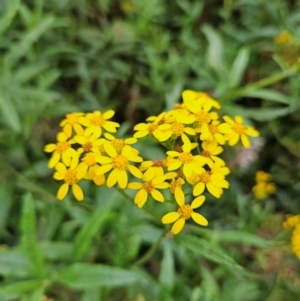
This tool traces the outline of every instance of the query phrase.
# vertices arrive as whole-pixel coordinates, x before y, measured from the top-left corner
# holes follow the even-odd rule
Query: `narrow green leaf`
[[[15,132],[20,132],[21,128],[20,120],[15,106],[11,99],[6,97],[2,94],[1,96],[0,94],[0,107],[2,115],[2,120]]]
[[[246,69],[248,65],[250,56],[250,52],[249,48],[241,48],[238,53],[234,61],[228,77],[229,81],[229,86],[233,88],[239,86],[239,84],[240,84]]]
[[[102,299],[100,299],[101,295],[101,290],[99,289],[92,289],[85,291],[82,295],[82,299],[81,297],[80,301],[98,301]]]
[[[184,247],[198,254],[211,261],[228,266],[229,267],[242,271],[244,269],[239,265],[229,256],[215,244],[213,244],[206,240],[193,235],[182,234],[175,238],[177,242]]]
[[[13,251],[8,251],[0,252],[0,274],[6,276],[24,276],[28,275],[30,268],[30,266],[28,258],[21,252],[16,250],[11,250]]]
[[[163,257],[160,270],[159,279],[160,283],[164,286],[164,288],[170,291],[173,287],[175,282],[175,275],[174,258],[171,246],[167,241],[164,241],[163,248]]]
[[[277,91],[272,90],[268,89],[257,89],[259,90],[249,91],[245,90],[244,93],[242,90],[241,92],[241,96],[244,96],[256,98],[268,100],[284,104],[292,104],[293,100],[292,101],[291,97],[285,95]]]
[[[10,215],[9,214],[12,205],[13,183],[7,181],[3,181],[0,185],[0,197],[1,204],[0,217],[0,232],[1,232],[5,229],[7,221]]]
[[[84,225],[76,236],[74,241],[73,258],[74,261],[78,261],[82,260],[90,248],[93,240],[100,232],[103,225],[108,214],[116,204],[118,194],[114,193],[109,200],[101,202],[101,206],[95,210],[89,218],[84,224]]]
[[[21,241],[21,247],[25,254],[27,255],[31,262],[31,270],[33,274],[38,276],[43,277],[45,273],[43,259],[41,251],[38,243],[36,237],[36,219],[34,202],[31,194],[27,193],[23,199],[22,213],[21,220],[21,226],[20,224],[22,234]]]
[[[41,286],[42,282],[37,280],[25,280],[27,281],[16,282],[16,283],[0,286],[0,296],[3,296],[13,294],[17,297],[23,293],[30,292],[35,289]]]
[[[6,12],[3,17],[2,15],[0,18],[0,37],[10,25],[19,8],[20,4],[20,0],[11,0],[6,2],[9,4]]]
[[[41,35],[51,27],[55,19],[53,16],[45,16],[37,25],[37,26],[32,29],[23,36],[21,41],[18,43],[14,44],[8,55],[4,58],[4,65],[8,68],[9,68],[17,62],[19,58],[20,58],[25,54],[26,54],[32,45],[34,43],[39,39]]]
[[[249,117],[255,120],[262,121],[267,121],[275,119],[289,114],[292,113],[293,109],[290,107],[286,107],[282,108],[260,108],[259,110],[255,109],[249,109],[245,110],[245,116]]]
[[[31,295],[29,297],[28,301],[41,301],[45,300],[44,297],[44,288],[42,287],[35,289]]]
[[[41,249],[44,257],[48,260],[63,260],[68,261],[72,258],[73,245],[71,242],[57,241],[43,241],[41,244]]]
[[[60,272],[58,276],[58,282],[67,286],[73,289],[92,289],[99,288],[103,286],[108,287],[115,287],[122,286],[131,285],[139,281],[141,276],[138,272],[126,270],[114,267],[96,264],[90,264],[76,263]]]
[[[208,51],[208,61],[210,66],[218,72],[225,70],[224,61],[224,56],[223,52],[224,48],[222,40],[219,34],[211,27],[207,25],[204,25],[202,30],[208,40],[209,44]]]

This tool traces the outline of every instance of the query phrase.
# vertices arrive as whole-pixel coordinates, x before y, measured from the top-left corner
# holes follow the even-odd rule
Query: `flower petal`
[[[193,202],[191,204],[191,208],[194,209],[199,207],[203,204],[205,200],[205,196],[201,195],[202,196],[199,196],[193,200]]]
[[[78,201],[82,201],[84,197],[83,192],[81,188],[78,184],[76,184],[76,183],[72,185],[72,191],[74,196]]]
[[[180,189],[175,189],[175,199],[178,205],[181,207],[184,205],[185,201],[185,197],[183,191]]]
[[[183,228],[185,224],[185,219],[183,218],[181,218],[177,220],[174,224],[171,229],[171,232],[175,235],[179,233]]]
[[[154,199],[157,201],[162,202],[164,202],[164,195],[163,197],[162,193],[155,189],[154,188],[151,192],[151,195],[153,198]]]
[[[200,214],[195,212],[192,212],[191,216],[194,221],[198,224],[203,226],[207,226],[208,224],[208,222],[206,218]]]
[[[69,189],[69,185],[66,183],[64,183],[59,189],[57,193],[57,198],[58,200],[62,200],[67,194]]]
[[[177,212],[172,212],[168,213],[162,217],[162,223],[165,224],[169,224],[175,222],[180,216],[181,215]]]

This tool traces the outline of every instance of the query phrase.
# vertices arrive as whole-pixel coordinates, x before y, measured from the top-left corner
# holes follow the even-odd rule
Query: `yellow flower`
[[[219,144],[224,145],[225,143],[224,134],[222,134],[222,129],[226,123],[224,123],[220,124],[220,121],[216,120],[213,120],[208,126],[209,133],[207,136],[206,140],[209,141],[217,141]]]
[[[223,152],[223,148],[222,147],[218,145],[217,141],[213,141],[209,142],[208,141],[204,141],[202,144],[202,149],[203,149],[200,155],[203,163],[203,165],[207,164],[210,166],[212,166],[214,162],[219,164],[221,166],[225,165],[225,162],[216,155],[218,155]]]
[[[282,32],[274,38],[275,43],[278,44],[285,44],[289,43],[293,41],[293,37],[288,31],[284,31]]]
[[[120,154],[122,150],[125,145],[131,145],[137,142],[137,139],[132,137],[124,139],[115,138],[114,136],[108,133],[105,133],[104,135],[105,137],[116,150],[119,154]],[[137,153],[135,154],[138,154],[138,150]]]
[[[95,185],[100,186],[101,186],[105,185],[106,181],[105,176],[102,174],[101,173],[97,174],[96,172],[99,167],[100,166],[96,165],[92,167],[85,173],[84,179],[91,180],[93,181]]]
[[[62,130],[68,138],[72,136],[72,129],[74,129],[75,133],[78,134],[82,135],[84,131],[82,127],[79,123],[79,117],[84,115],[84,113],[78,112],[73,112],[75,113],[66,114],[66,118],[64,119],[60,122],[60,126],[62,127]]]
[[[298,224],[293,231],[292,237],[291,240],[291,244],[292,250],[299,259],[300,259],[300,224]]]
[[[164,168],[166,165],[166,160],[158,160],[152,161],[148,160],[141,163],[140,169],[141,171],[145,171],[145,175],[148,177],[157,177],[164,176]]]
[[[142,178],[143,182],[144,183],[133,182],[128,184],[128,188],[133,189],[139,189],[134,199],[134,203],[141,209],[144,205],[148,197],[148,194],[152,194],[151,195],[155,200],[160,202],[164,202],[164,196],[156,189],[165,189],[169,187],[169,183],[165,182],[165,180],[166,180],[164,176],[156,177],[154,176],[156,175],[148,175],[144,174]]]
[[[191,152],[192,148],[192,145],[188,139],[188,138],[183,137],[183,139],[184,143],[182,147],[177,147],[177,151],[169,151],[168,150],[167,155],[175,159],[173,163],[171,163],[168,167],[168,171],[178,170],[183,164],[183,166],[182,170],[185,177],[189,177],[191,176],[193,172],[200,172],[201,170],[201,166],[203,165],[200,159],[201,159],[199,155],[194,156]]]
[[[55,145],[54,143],[48,144],[44,147],[44,151],[47,152],[53,152],[53,153],[48,163],[48,167],[51,168],[55,167],[60,160],[61,158],[63,163],[68,167],[71,163],[72,158],[76,157],[78,156],[77,152],[70,146],[75,142],[73,141],[67,141],[68,137],[65,133],[61,132],[57,134],[57,141],[58,141]]]
[[[141,162],[144,160],[138,156],[132,151],[132,147],[126,145],[122,150],[121,154],[118,154],[115,148],[109,143],[105,143],[104,146],[106,153],[111,157],[101,156],[99,158],[99,162],[103,165],[97,169],[96,174],[104,174],[112,169],[114,169],[110,173],[107,179],[107,186],[112,187],[118,182],[120,188],[125,189],[128,183],[128,179],[127,170],[134,176],[138,178],[142,178],[142,173],[136,166],[130,165],[129,161],[136,162]]]
[[[204,92],[198,92],[191,90],[184,90],[182,93],[182,97],[185,105],[186,104],[189,108],[189,105],[196,106],[205,106],[209,105],[210,107],[214,107],[220,110],[221,106],[218,101],[217,101]]]
[[[276,191],[276,187],[274,183],[260,182],[259,181],[252,189],[252,190],[256,198],[260,200],[266,199],[270,194],[272,194]]]
[[[79,172],[84,175],[92,168],[96,166],[97,168],[98,164],[96,163],[100,163],[100,157],[101,155],[90,152],[88,153],[87,153],[83,156],[81,164],[80,162],[77,168]]]
[[[183,177],[177,177],[177,179],[175,178],[173,178],[170,184],[170,189],[172,194],[174,194],[176,189],[178,189],[182,190],[182,186],[186,183],[185,182],[182,178]]]
[[[193,189],[193,196],[197,196],[203,193],[206,187],[210,194],[219,199],[223,193],[223,188],[229,188],[229,183],[225,179],[225,175],[229,174],[229,169],[220,165],[216,163],[212,165],[211,170],[206,170],[202,167],[200,172],[195,174],[191,177],[186,179],[191,185],[195,185]]]
[[[185,224],[185,221],[191,218],[198,224],[203,226],[207,226],[208,222],[205,217],[200,214],[193,211],[195,209],[199,207],[203,204],[205,200],[205,196],[199,196],[192,201],[191,205],[185,203],[185,198],[184,193],[179,189],[175,189],[175,199],[178,205],[179,205],[179,209],[175,212],[170,212],[163,216],[162,221],[163,224],[169,224],[175,222],[170,231],[175,235],[179,233],[183,228]]]
[[[226,141],[227,139],[230,146],[236,145],[239,141],[241,138],[242,143],[245,148],[250,148],[251,144],[249,138],[246,136],[258,137],[260,132],[256,131],[253,127],[243,125],[243,120],[241,116],[236,116],[234,120],[228,116],[224,116],[223,118],[227,124],[227,128],[223,127],[222,129],[225,134],[224,138],[225,138]]]
[[[272,180],[272,178],[271,174],[267,173],[263,171],[257,171],[256,174],[256,182],[267,182]]]
[[[109,110],[102,114],[100,111],[95,111],[92,113],[87,113],[85,117],[81,116],[79,119],[79,123],[87,127],[85,130],[85,136],[88,136],[93,135],[97,138],[99,138],[102,134],[102,128],[107,131],[115,133],[116,132],[116,128],[120,126],[119,124],[115,122],[109,121],[107,120],[114,116],[115,112],[113,110]]]
[[[75,141],[83,147],[78,148],[77,151],[80,154],[84,152],[86,153],[90,152],[94,152],[98,153],[99,151],[99,146],[103,144],[106,140],[104,139],[98,139],[96,136],[92,135],[87,136],[85,135],[76,135],[74,138]]]
[[[132,136],[135,138],[141,138],[146,136],[149,134],[153,136],[160,141],[164,141],[164,137],[163,132],[164,130],[169,128],[169,127],[165,122],[164,117],[166,113],[164,112],[163,112],[152,121],[154,122],[146,123],[142,123],[138,124],[134,127],[134,131],[136,131],[136,133]]]
[[[67,169],[65,165],[61,163],[58,163],[55,168],[56,168],[56,171],[53,176],[55,180],[62,180],[65,182],[59,189],[57,193],[57,197],[60,201],[61,200],[66,196],[69,190],[69,186],[72,186],[72,191],[74,196],[78,201],[82,201],[84,196],[81,187],[77,184],[84,175],[84,174],[80,173],[77,168],[69,168]]]
[[[289,215],[291,216],[287,216],[285,221],[283,223],[283,227],[286,229],[292,229],[296,227],[298,225],[300,225],[300,215]]]
[[[193,120],[192,122],[188,121],[185,121],[184,116],[182,116],[181,122],[176,121],[171,124],[167,125],[170,127],[164,131],[163,134],[164,137],[160,140],[158,141],[165,141],[171,138],[176,140],[179,136],[180,137],[183,139],[184,135],[187,138],[186,134],[193,136],[197,134],[196,133],[194,129],[190,127],[185,126],[185,122],[187,122],[189,124],[193,123]]]

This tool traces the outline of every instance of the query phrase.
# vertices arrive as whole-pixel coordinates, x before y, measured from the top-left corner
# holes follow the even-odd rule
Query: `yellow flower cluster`
[[[262,200],[266,199],[269,195],[275,193],[276,189],[276,185],[275,184],[271,182],[272,178],[273,177],[269,174],[263,171],[257,171],[256,176],[256,184],[252,189],[252,190],[254,194],[257,199]]]
[[[291,246],[292,250],[299,259],[300,259],[300,215],[292,215],[287,217],[283,224],[283,227],[286,229],[293,229],[291,241]]]
[[[289,43],[293,41],[293,36],[288,31],[284,31],[282,32],[274,38],[274,40],[276,44],[280,44],[280,45]]]
[[[242,117],[238,115],[233,119],[228,116],[223,116],[223,122],[219,117],[217,110],[221,108],[218,102],[205,93],[186,90],[182,93],[183,103],[175,105],[172,110],[148,118],[145,123],[137,124],[134,128],[135,133],[132,137],[124,140],[115,137],[110,133],[116,133],[119,124],[109,120],[115,113],[111,110],[105,112],[95,111],[91,113],[75,113],[67,114],[65,119],[60,123],[62,130],[57,136],[57,142],[45,146],[45,151],[52,154],[48,164],[50,168],[55,168],[54,178],[63,182],[57,193],[57,197],[60,201],[66,196],[71,185],[74,196],[79,201],[83,200],[83,192],[78,183],[82,180],[92,180],[97,186],[105,185],[110,188],[116,185],[121,189],[130,189],[136,191],[133,202],[141,209],[150,197],[162,204],[165,200],[165,194],[161,192],[168,189],[172,196],[172,202],[177,203],[178,209],[163,216],[162,223],[167,224],[174,223],[171,231],[175,234],[179,233],[184,226],[186,220],[191,218],[197,223],[204,226],[208,225],[208,221],[200,214],[194,211],[204,203],[206,197],[202,194],[207,190],[213,197],[220,198],[224,189],[228,188],[229,184],[226,178],[230,171],[223,160],[218,156],[223,152],[223,146],[227,143],[231,146],[236,145],[240,140],[244,147],[249,148],[251,144],[248,136],[256,137],[260,134],[252,127],[244,125]],[[132,146],[136,141],[148,135],[152,137],[167,149],[164,158],[158,158],[153,161],[145,160],[140,156],[139,151]],[[186,203],[186,195],[193,195],[194,199],[190,204]]]

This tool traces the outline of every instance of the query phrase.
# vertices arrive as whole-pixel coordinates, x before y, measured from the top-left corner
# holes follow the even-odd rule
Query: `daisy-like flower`
[[[223,193],[223,188],[229,188],[229,182],[225,180],[225,175],[229,173],[229,169],[226,167],[221,167],[215,163],[210,170],[206,170],[202,168],[201,172],[196,174],[186,180],[192,185],[195,185],[193,189],[193,196],[197,196],[203,193],[206,187],[210,194],[219,199]]]
[[[163,131],[169,128],[168,124],[165,124],[164,118],[165,112],[164,112],[157,116],[153,122],[149,123],[143,123],[137,124],[133,129],[137,132],[132,136],[135,138],[141,138],[146,136],[149,134],[156,138],[159,141],[164,141],[164,136]]]
[[[101,155],[90,152],[88,153],[86,153],[81,160],[83,161],[79,163],[77,168],[81,174],[85,175],[91,168],[98,167],[98,163],[100,163],[100,159]]]
[[[48,144],[44,147],[44,151],[49,153],[51,152],[53,153],[48,163],[48,167],[50,168],[54,168],[58,163],[62,158],[62,162],[67,166],[70,166],[72,158],[77,157],[78,157],[77,151],[72,148],[71,144],[76,143],[72,140],[68,141],[68,137],[65,133],[61,132],[57,134],[57,141],[58,141],[55,145],[54,143]]]
[[[251,188],[254,194],[257,199],[262,200],[266,199],[269,195],[275,193],[276,189],[276,185],[273,183],[264,182],[260,182]]]
[[[131,145],[137,142],[137,139],[132,137],[124,139],[120,139],[115,137],[112,135],[108,133],[105,133],[104,135],[105,137],[116,150],[119,154],[120,154],[122,150],[125,145]],[[138,154],[138,152],[136,149],[137,153],[135,154]],[[135,150],[134,148],[133,150]]]
[[[226,134],[225,135],[224,137],[226,141],[227,139],[230,146],[236,145],[239,142],[240,138],[242,143],[245,148],[250,148],[251,144],[249,139],[248,136],[257,137],[259,136],[259,132],[252,127],[243,125],[243,118],[240,116],[235,116],[234,120],[228,116],[224,116],[223,118],[227,124],[227,126],[222,128],[222,132]]]
[[[84,179],[88,180],[92,180],[96,186],[101,186],[105,185],[106,181],[104,174],[99,173],[98,175],[96,172],[99,167],[98,165],[91,167],[86,173],[84,177]]]
[[[105,150],[109,157],[105,156],[99,156],[99,162],[103,165],[97,169],[96,174],[104,174],[109,171],[112,170],[109,175],[107,179],[107,186],[110,187],[114,186],[117,182],[119,184],[120,188],[125,189],[128,183],[128,179],[127,170],[134,176],[138,178],[142,178],[142,173],[136,166],[130,165],[129,161],[136,162],[141,162],[143,161],[142,157],[137,156],[130,146],[127,145],[122,148],[121,154],[118,154],[115,148],[109,143],[105,143],[104,146]]]
[[[182,186],[186,183],[185,182],[182,177],[176,177],[178,178],[173,178],[170,184],[170,189],[172,194],[174,194],[176,189],[178,189],[182,190]]]
[[[206,141],[217,141],[219,144],[224,145],[225,143],[224,134],[222,134],[222,128],[225,126],[226,129],[226,123],[222,123],[222,125],[219,120],[213,120],[208,126],[209,133],[206,139]]]
[[[217,101],[204,92],[198,92],[191,90],[186,90],[182,92],[182,97],[185,105],[186,104],[188,107],[190,104],[197,107],[202,106],[208,105],[217,109],[219,109],[222,107],[221,106],[218,101]]]
[[[222,147],[218,145],[217,141],[213,141],[209,142],[208,141],[204,141],[202,144],[202,149],[203,149],[200,155],[203,162],[203,165],[207,164],[212,167],[213,163],[217,163],[222,166],[225,165],[225,162],[217,156],[224,151]]]
[[[171,138],[172,139],[176,139],[180,136],[183,140],[183,136],[184,137],[188,138],[186,134],[193,136],[197,134],[196,133],[195,130],[191,127],[186,126],[185,123],[190,124],[192,124],[194,122],[195,118],[192,116],[188,117],[182,116],[181,121],[181,122],[176,121],[171,124],[167,125],[170,127],[163,132],[164,138],[161,140],[159,141],[165,141]],[[192,122],[190,120],[191,118]]]
[[[103,144],[106,140],[104,139],[100,139],[93,135],[91,135],[87,136],[83,134],[81,135],[76,135],[74,138],[74,139],[77,143],[81,145],[81,147],[77,149],[77,152],[80,154],[84,152],[87,153],[91,152],[95,152],[98,153],[99,151],[99,146]]]
[[[84,113],[80,112],[73,112],[75,113],[66,114],[66,118],[61,121],[59,125],[62,127],[62,130],[68,138],[72,136],[72,131],[74,128],[75,133],[78,134],[82,135],[84,131],[82,127],[79,122],[79,117],[84,115]]]
[[[149,194],[157,201],[162,202],[164,202],[164,197],[158,189],[165,189],[169,187],[169,183],[165,182],[165,180],[166,180],[164,176],[156,177],[152,175],[148,175],[144,174],[142,178],[143,182],[144,183],[133,182],[128,184],[128,188],[133,189],[139,190],[136,195],[134,199],[134,203],[140,208],[142,208],[146,202]]]
[[[86,127],[85,132],[85,136],[87,136],[94,135],[97,139],[101,136],[103,131],[102,128],[108,132],[116,133],[116,127],[117,129],[120,125],[119,124],[115,122],[109,121],[107,120],[114,116],[115,112],[113,110],[109,110],[102,114],[100,111],[95,111],[92,113],[88,113],[84,116],[79,117],[79,123],[85,126]]]
[[[162,224],[167,224],[174,223],[170,231],[175,235],[179,233],[183,228],[185,224],[186,220],[191,218],[198,224],[203,226],[207,226],[208,222],[206,218],[200,214],[193,211],[195,209],[199,207],[203,204],[205,200],[205,196],[199,196],[192,201],[191,205],[185,203],[185,198],[184,193],[179,189],[175,189],[175,199],[180,208],[177,211],[168,213],[162,217]]]
[[[159,160],[150,161],[150,160],[142,162],[140,168],[140,170],[145,172],[145,176],[150,177],[159,177],[164,176],[164,168],[166,165],[166,160],[161,160],[157,159]]]
[[[193,156],[192,152],[191,151],[193,147],[188,138],[184,137],[183,136],[183,141],[184,143],[182,147],[176,147],[177,151],[169,151],[168,150],[167,155],[175,159],[168,167],[168,171],[178,170],[181,166],[183,166],[182,170],[185,177],[189,177],[191,176],[193,172],[201,172],[201,166],[203,166],[202,161],[201,163],[201,158],[199,155]]]
[[[81,188],[77,183],[83,178],[84,174],[80,173],[76,167],[72,169],[72,167],[67,169],[65,165],[62,163],[58,163],[55,168],[56,168],[56,171],[53,176],[55,180],[63,180],[64,184],[60,187],[57,193],[57,197],[60,201],[61,200],[67,195],[70,186],[72,187],[72,191],[74,196],[78,201],[82,201],[84,197],[83,192]]]

